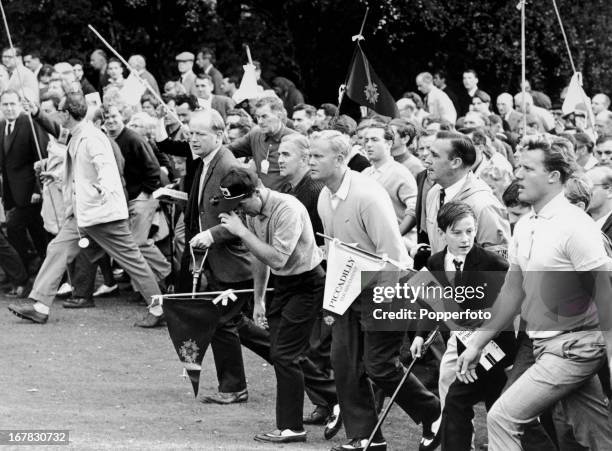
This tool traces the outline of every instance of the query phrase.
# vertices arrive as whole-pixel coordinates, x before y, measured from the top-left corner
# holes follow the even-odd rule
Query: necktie
[[[444,205],[445,197],[445,193],[446,195],[444,188],[442,188],[440,189],[439,198],[439,208],[440,208]]]
[[[7,136],[11,134],[12,133],[13,125],[13,124],[9,122],[7,125]]]
[[[453,259],[453,263],[455,267],[454,285],[457,286],[461,283],[462,270],[461,269],[463,262],[459,260],[455,259]]]

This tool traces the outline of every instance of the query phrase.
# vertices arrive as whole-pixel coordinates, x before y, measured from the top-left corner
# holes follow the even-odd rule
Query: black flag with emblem
[[[399,113],[394,99],[390,93],[370,65],[367,58],[360,45],[357,43],[352,62],[350,67],[348,80],[346,86],[345,96],[360,105],[373,110],[380,115],[387,116],[392,118],[399,117]],[[343,104],[340,107],[340,114],[346,114],[343,110]]]
[[[174,346],[192,384],[195,395],[197,398],[202,360],[213,335],[220,317],[220,313],[215,305],[208,300],[203,301],[202,297],[195,300],[188,296],[183,298],[166,299],[162,305],[166,320],[169,334]]]

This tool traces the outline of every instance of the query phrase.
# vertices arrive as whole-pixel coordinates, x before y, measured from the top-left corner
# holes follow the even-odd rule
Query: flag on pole
[[[362,285],[361,272],[365,271],[372,272],[381,271],[386,264],[384,260],[367,255],[356,250],[336,240],[331,240],[328,245],[327,271],[325,284],[323,308],[339,315],[343,315],[353,302],[362,290]]]
[[[211,302],[207,300],[202,301],[186,298],[184,299],[173,299],[163,303],[162,307],[166,320],[169,334],[178,355],[191,382],[196,398],[198,393],[201,366],[204,355],[216,329],[216,325],[220,317],[217,307]]]
[[[243,65],[244,73],[239,87],[232,97],[236,103],[240,103],[245,100],[250,99],[259,98],[264,89],[258,85],[255,72],[255,65],[248,63]]]
[[[393,118],[400,116],[394,99],[370,65],[366,56],[358,42],[355,51],[354,56],[349,71],[349,76],[344,95],[356,103],[373,110],[379,114]]]
[[[582,77],[580,71],[573,74],[568,87],[567,93],[562,106],[562,111],[564,115],[572,113],[577,110],[586,110],[587,116],[589,120],[589,128],[593,127],[594,123],[594,115],[592,110],[590,98],[586,94],[582,86]]]
[[[132,72],[125,80],[123,85],[119,91],[121,98],[128,104],[133,106],[140,105],[140,101],[143,95],[147,89],[145,87]]]

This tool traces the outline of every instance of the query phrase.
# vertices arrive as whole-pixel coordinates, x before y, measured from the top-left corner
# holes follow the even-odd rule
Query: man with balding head
[[[516,133],[520,124],[522,120],[522,114],[516,111],[513,106],[513,97],[508,93],[502,93],[497,97],[497,101],[496,105],[499,113],[502,118],[504,126],[504,130],[509,131]]]
[[[452,124],[456,123],[457,115],[453,102],[447,94],[434,85],[432,75],[427,72],[419,74],[416,78],[416,83],[419,90],[421,92],[426,96],[426,102],[427,110],[430,114],[430,117],[447,121]]]
[[[599,117],[600,113],[604,113],[607,112],[610,106],[611,102],[610,98],[606,94],[598,93],[593,96],[592,101],[592,109],[595,116]]]
[[[612,240],[612,168],[605,166],[598,166],[585,173],[592,185],[592,196],[587,211],[606,235]]]
[[[181,293],[192,291],[192,278],[190,270],[191,254],[190,248],[209,249],[203,272],[207,285],[201,287],[203,292],[231,289],[252,289],[251,270],[252,256],[240,240],[229,233],[219,225],[219,187],[221,179],[238,163],[232,154],[223,144],[224,122],[217,111],[210,109],[193,112],[189,123],[190,137],[189,142],[173,141],[171,145],[160,145],[160,149],[188,159],[187,169],[193,174],[185,215],[185,237],[186,247],[182,259],[178,287]],[[202,397],[201,401],[206,403],[227,404],[247,401],[248,396],[239,336],[236,329],[241,310],[247,298],[239,296],[237,302],[224,306],[205,303],[210,310],[210,318],[202,327],[215,331],[209,334],[219,382],[219,391]]]
[[[137,73],[142,79],[146,80],[152,89],[159,95],[159,89],[158,84],[155,78],[146,68],[146,59],[141,55],[137,54],[131,56],[128,61],[128,63]]]
[[[523,98],[523,93],[519,93],[515,95],[514,102],[519,112],[525,114],[534,116],[540,124],[540,127],[543,131],[548,132],[554,130],[555,124],[554,116],[549,111],[534,104],[533,98],[530,94],[526,92]]]

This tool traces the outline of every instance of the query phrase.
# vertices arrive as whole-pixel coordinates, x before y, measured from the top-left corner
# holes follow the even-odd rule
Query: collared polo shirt
[[[282,268],[271,268],[271,272],[276,275],[283,276],[299,275],[315,268],[322,260],[322,253],[316,244],[314,234],[307,211],[303,204],[293,196],[276,192],[271,190],[262,190],[263,204],[260,214],[254,217],[247,216],[247,226],[258,238],[286,256],[285,263]]]
[[[570,203],[561,192],[551,200],[536,214],[534,210],[530,213],[521,217],[515,226],[509,249],[509,260],[511,264],[519,266],[523,274],[523,288],[525,295],[520,314],[527,324],[528,334],[533,338],[549,338],[565,331],[587,326],[595,326],[599,323],[594,302],[585,309],[578,304],[575,296],[579,282],[576,273],[590,271],[605,264],[607,259],[600,230],[595,222],[584,211]],[[567,276],[561,276],[558,272],[568,272]]]

